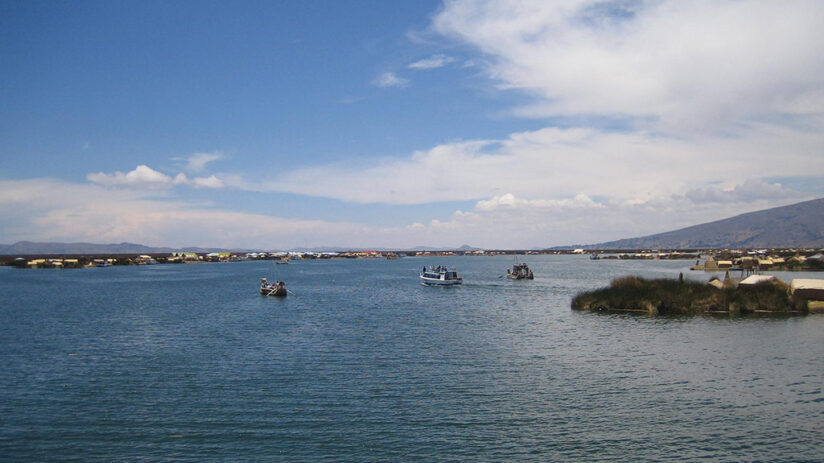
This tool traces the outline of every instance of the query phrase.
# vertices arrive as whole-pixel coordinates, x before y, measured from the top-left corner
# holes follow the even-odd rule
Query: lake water
[[[614,277],[626,275],[709,278],[686,270],[693,261],[591,261],[584,256],[531,256],[525,259],[536,274],[535,281],[510,281],[501,277],[514,260],[510,257],[406,258],[397,260],[301,261],[275,266],[271,261],[58,270],[0,270],[0,461],[192,461],[788,461],[823,461],[824,453],[824,316],[673,318],[571,312],[570,299],[580,291],[604,286]],[[416,277],[422,265],[455,265],[465,279],[462,288],[423,287]],[[259,277],[285,280],[293,294],[283,300],[258,295]]]

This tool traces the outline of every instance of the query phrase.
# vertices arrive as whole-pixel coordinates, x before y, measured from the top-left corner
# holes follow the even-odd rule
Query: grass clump
[[[792,299],[789,295],[786,284],[779,282],[769,282],[749,287],[729,288],[719,289],[705,283],[671,279],[648,279],[632,276],[614,279],[608,287],[578,294],[572,301],[572,309],[577,310],[620,312],[640,312],[656,315],[691,315],[722,312],[731,313],[747,313],[760,312],[783,313],[804,312],[806,305]]]
[[[736,289],[727,291],[728,308],[731,313],[757,313],[761,312],[780,313],[806,312],[806,301],[796,300],[789,296],[789,286],[780,281],[762,283],[752,286],[740,286]]]

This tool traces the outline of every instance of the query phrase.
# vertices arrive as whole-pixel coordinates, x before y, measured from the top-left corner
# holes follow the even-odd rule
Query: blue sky
[[[817,32],[824,24],[824,8],[817,2],[701,2],[569,1],[335,2],[3,2],[0,7],[0,210],[7,219],[0,227],[0,240],[139,242],[152,245],[287,248],[298,246],[405,247],[421,245],[531,248],[602,241],[658,232],[824,195],[824,49]]]

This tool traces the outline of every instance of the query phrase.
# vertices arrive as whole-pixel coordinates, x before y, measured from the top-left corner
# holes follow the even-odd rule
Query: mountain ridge
[[[225,251],[220,249],[190,247],[179,248],[161,247],[155,247],[126,242],[102,244],[83,242],[66,243],[56,242],[42,242],[20,241],[12,244],[0,244],[0,255],[63,255],[86,254],[147,254],[170,253],[175,251],[192,252],[212,252]]]
[[[789,205],[746,213],[723,219],[661,233],[583,246],[577,246],[586,249],[693,249],[746,248],[815,248],[824,247],[824,197]]]
[[[0,255],[71,255],[94,254],[106,255],[127,254],[158,254],[176,252],[194,252],[198,253],[221,252],[268,252],[275,251],[275,249],[264,250],[258,249],[235,249],[190,247],[174,248],[162,246],[156,247],[127,242],[103,244],[83,242],[70,243],[21,241],[11,244],[0,244]],[[292,248],[287,251],[294,252],[322,252],[345,251],[364,251],[368,250],[385,251],[435,251],[454,250],[467,251],[480,249],[463,244],[460,248],[434,247],[419,246],[412,249],[376,248],[356,248],[325,246],[306,249],[302,248]]]

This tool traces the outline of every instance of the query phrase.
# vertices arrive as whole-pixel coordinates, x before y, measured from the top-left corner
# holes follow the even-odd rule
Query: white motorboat
[[[458,274],[455,268],[449,269],[444,266],[431,266],[428,268],[424,267],[419,276],[423,285],[432,286],[450,286],[462,284],[462,279]]]

